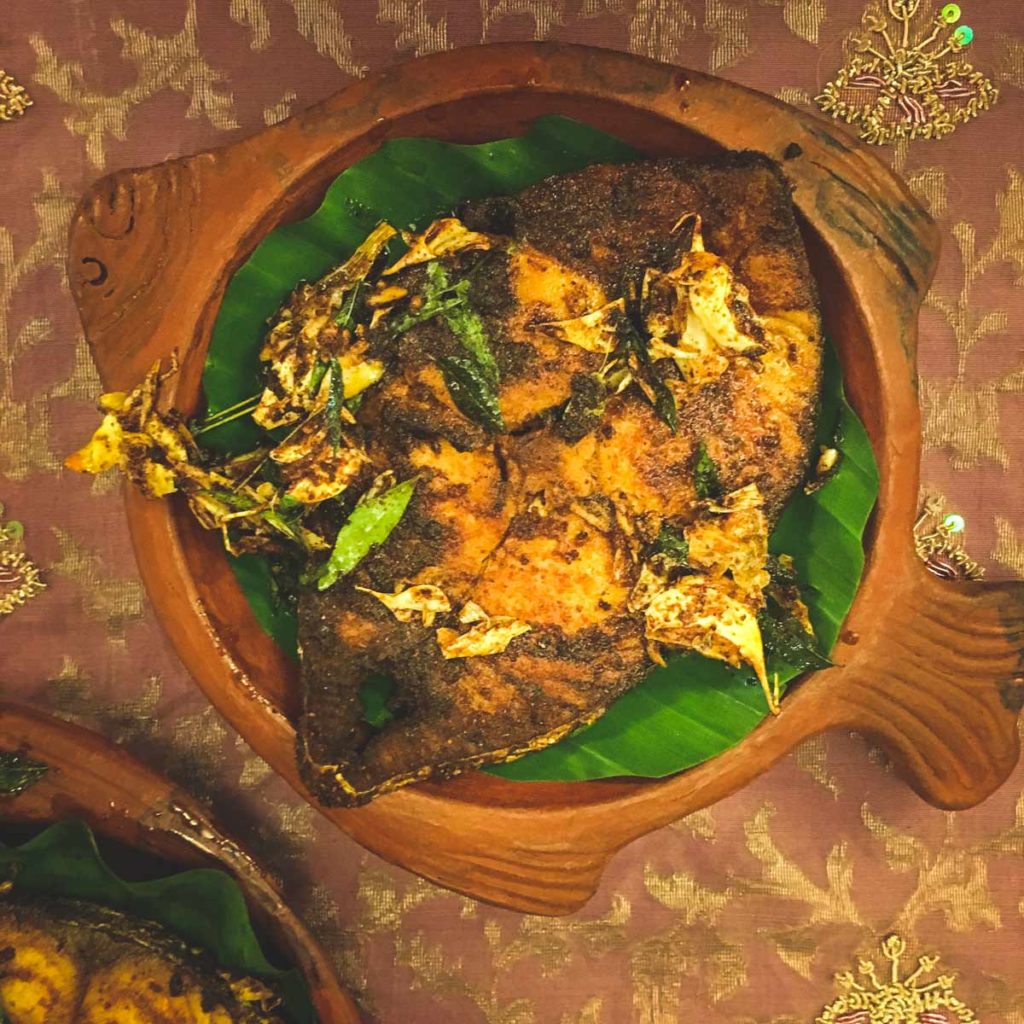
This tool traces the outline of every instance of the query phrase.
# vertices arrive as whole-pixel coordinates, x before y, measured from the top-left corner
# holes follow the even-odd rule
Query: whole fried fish
[[[816,292],[784,179],[774,162],[747,152],[699,163],[672,159],[598,167],[544,181],[515,196],[477,201],[428,230],[384,277],[389,294],[415,297],[434,280],[464,280],[494,363],[477,361],[497,397],[489,406],[461,374],[475,336],[444,316],[413,324],[396,340],[383,299],[366,338],[367,355],[387,367],[357,413],[374,467],[418,480],[414,499],[387,543],[372,552],[343,585],[302,594],[299,607],[304,696],[298,752],[305,781],[324,803],[357,804],[416,780],[444,777],[543,747],[595,718],[646,674],[665,643],[754,667],[768,691],[755,615],[765,586],[766,534],[808,466],[820,383],[821,323]],[[390,721],[377,730],[366,723],[359,688],[375,672],[395,680]],[[674,579],[664,538],[690,549],[690,574]],[[432,258],[444,268],[428,280],[425,263]]]
[[[156,924],[134,918],[97,905],[72,900],[14,898],[8,895],[0,899],[0,1004],[10,1024],[107,1024],[130,1021],[134,1024],[281,1024],[283,1019],[271,1010],[277,999],[262,981],[232,975],[220,969],[208,955],[194,950]]]

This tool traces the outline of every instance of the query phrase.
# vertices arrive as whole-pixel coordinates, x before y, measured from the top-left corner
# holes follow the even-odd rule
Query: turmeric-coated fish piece
[[[98,905],[60,898],[17,898],[7,895],[0,898],[0,1005],[9,1024],[283,1024],[283,1019],[274,1009],[279,999],[264,982],[222,970],[208,954],[192,949],[160,926]]]

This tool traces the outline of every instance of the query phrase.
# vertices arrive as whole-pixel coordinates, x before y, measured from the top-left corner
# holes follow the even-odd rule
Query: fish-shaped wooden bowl
[[[216,867],[228,871],[241,886],[258,931],[271,942],[280,956],[303,972],[320,1024],[357,1024],[362,1019],[353,1002],[341,988],[325,954],[308,930],[284,903],[273,882],[239,845],[222,833],[193,798],[99,735],[23,706],[0,702],[0,752],[17,753],[47,766],[48,772],[17,795],[0,795],[0,827],[31,823],[42,825],[69,818],[81,819],[97,834],[143,855],[142,869],[160,868],[161,873],[195,867]]]
[[[520,134],[538,116],[557,112],[596,125],[651,155],[704,155],[727,149],[758,149],[781,163],[790,182],[823,298],[827,329],[839,349],[850,399],[865,423],[880,466],[881,487],[863,583],[834,654],[835,667],[809,675],[786,696],[781,716],[763,723],[743,743],[697,768],[663,780],[614,780],[580,783],[513,783],[477,772],[443,784],[421,784],[354,810],[324,810],[339,826],[371,850],[446,887],[523,911],[554,914],[575,910],[590,897],[610,856],[630,840],[735,791],[810,735],[836,726],[868,733],[889,751],[919,794],[942,807],[966,807],[983,799],[1007,777],[1019,756],[1016,717],[1024,698],[1021,639],[1024,622],[1024,586],[945,582],[928,573],[913,552],[912,531],[918,498],[920,431],[915,362],[917,312],[933,272],[938,246],[937,228],[902,183],[870,153],[832,125],[739,85],[634,56],[573,45],[509,44],[459,50],[406,63],[353,85],[315,107],[233,146],[104,178],[85,195],[71,228],[69,278],[103,382],[111,390],[135,385],[154,361],[177,350],[183,364],[171,397],[183,412],[196,410],[209,335],[227,281],[269,229],[309,213],[333,177],[390,138],[415,135],[473,143]],[[213,535],[200,530],[182,504],[148,500],[128,491],[128,511],[142,577],[178,652],[211,700],[263,757],[298,789],[293,725],[300,695],[296,669],[260,630]]]

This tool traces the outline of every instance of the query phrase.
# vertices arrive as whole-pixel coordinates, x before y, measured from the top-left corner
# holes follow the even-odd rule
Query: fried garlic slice
[[[267,384],[252,415],[257,423],[267,429],[290,425],[314,411],[322,400],[320,389],[314,386],[322,352],[340,349],[350,334],[343,334],[335,320],[349,293],[363,281],[387,244],[398,232],[388,224],[382,221],[347,260],[314,284],[302,283],[293,292],[286,306],[279,311],[260,352],[260,360],[266,364]],[[383,373],[383,364],[361,366],[366,349],[363,342],[357,352],[349,355],[343,347],[339,357],[347,377],[351,371],[353,382],[351,394],[346,378],[346,399],[378,380]]]
[[[158,361],[138,386],[130,392],[111,392],[100,396],[99,407],[104,414],[99,426],[85,446],[65,458],[65,466],[73,471],[96,474],[118,467],[147,497],[162,497],[177,490],[182,467],[187,465],[193,445],[191,436],[183,425],[154,411],[164,375]]]
[[[489,250],[495,247],[499,240],[494,236],[469,230],[457,217],[435,219],[422,234],[405,236],[409,247],[407,252],[393,264],[384,270],[382,276],[387,277],[393,275],[406,268],[460,252],[476,250]]]
[[[530,631],[532,627],[527,623],[508,616],[490,616],[478,605],[470,600],[461,610],[459,620],[462,624],[475,623],[468,631],[460,634],[455,629],[441,628],[436,631],[437,642],[445,659],[487,656],[504,652],[512,640]]]
[[[441,588],[431,584],[414,584],[404,587],[400,587],[390,594],[358,586],[355,589],[373,596],[388,608],[399,622],[410,623],[419,615],[424,627],[431,627],[437,615],[451,611],[451,605],[447,596]]]
[[[762,506],[763,500],[756,485],[752,484],[727,496],[721,502],[710,506],[710,513],[685,528],[689,562],[697,570],[718,577],[729,575],[740,589],[760,608],[763,590],[770,580],[766,567],[768,552],[768,524]]]
[[[575,318],[534,324],[532,329],[546,336],[575,345],[590,352],[609,354],[616,348],[618,343],[618,318],[625,313],[625,298],[620,298]]]
[[[730,265],[704,248],[700,216],[681,217],[680,223],[693,221],[693,235],[689,252],[682,254],[676,267],[666,272],[648,268],[643,279],[641,302],[645,325],[650,336],[649,351],[653,360],[672,358],[687,382],[698,385],[717,379],[728,367],[730,359],[736,355],[757,355],[765,350],[764,324],[751,307],[747,289],[736,279]]]
[[[728,579],[693,575],[684,577],[655,596],[645,610],[645,638],[660,644],[686,648],[737,667],[746,662],[753,669],[762,687],[771,713],[778,714],[778,701],[767,679],[762,640],[756,614],[734,583]]]

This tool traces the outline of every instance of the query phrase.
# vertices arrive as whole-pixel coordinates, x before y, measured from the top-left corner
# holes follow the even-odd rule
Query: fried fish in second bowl
[[[263,982],[224,971],[205,953],[192,949],[160,926],[95,904],[60,898],[7,897],[0,898],[0,1004],[10,1024],[109,1024],[129,1021],[133,1024],[280,1024],[284,1019],[272,1009],[279,1000]]]

